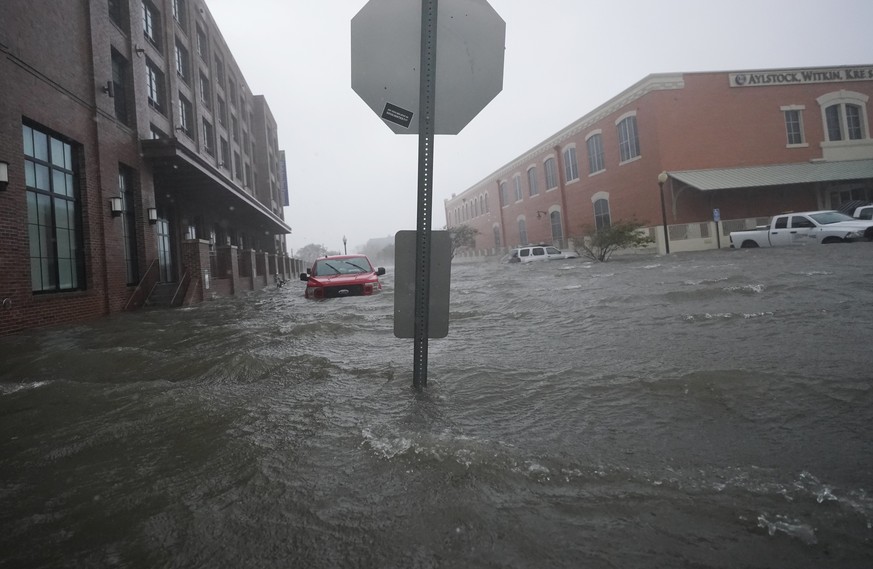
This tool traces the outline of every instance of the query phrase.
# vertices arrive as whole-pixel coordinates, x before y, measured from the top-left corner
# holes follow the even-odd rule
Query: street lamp
[[[665,205],[663,189],[664,184],[668,179],[668,175],[666,171],[662,171],[658,176],[658,182],[659,186],[662,215],[665,244],[666,255],[670,253],[670,247]]]
[[[347,243],[347,239],[345,235],[344,235],[342,239],[344,247],[344,254],[348,255],[347,254],[347,249],[346,245]]]

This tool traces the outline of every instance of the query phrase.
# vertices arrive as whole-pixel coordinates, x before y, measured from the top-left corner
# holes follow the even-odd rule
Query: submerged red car
[[[385,274],[386,270],[382,267],[374,269],[367,256],[363,255],[338,255],[322,257],[316,260],[310,272],[301,274],[299,278],[307,283],[305,293],[306,298],[320,299],[353,296],[366,296],[381,292],[382,286],[378,277]]]

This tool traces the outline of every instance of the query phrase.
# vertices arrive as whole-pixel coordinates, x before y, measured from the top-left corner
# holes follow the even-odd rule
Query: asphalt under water
[[[81,325],[30,331],[0,339],[0,568],[116,567],[483,568],[583,567],[806,568],[873,566],[873,243],[684,253],[661,257],[622,257],[602,265],[573,260],[524,265],[458,263],[453,266],[449,337],[431,341],[427,390],[412,389],[412,341],[393,338],[393,269],[385,279],[385,292],[377,297],[305,301],[300,282],[189,308],[124,314]]]

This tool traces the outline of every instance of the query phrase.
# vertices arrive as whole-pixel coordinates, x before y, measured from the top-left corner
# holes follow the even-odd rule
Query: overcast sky
[[[445,226],[443,200],[472,186],[501,166],[652,73],[720,71],[873,64],[873,0],[632,0],[597,2],[578,0],[488,0],[507,25],[503,91],[457,135],[437,136],[434,147],[433,230]],[[287,240],[293,251],[313,242],[341,252],[344,234],[351,252],[371,238],[392,236],[400,229],[415,229],[417,212],[418,136],[394,134],[351,88],[350,22],[367,0],[206,0],[209,7],[252,92],[264,95],[278,124],[279,147],[286,151],[291,205],[284,214],[294,233]]]

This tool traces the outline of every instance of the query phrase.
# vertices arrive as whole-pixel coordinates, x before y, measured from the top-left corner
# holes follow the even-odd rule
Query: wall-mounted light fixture
[[[136,44],[135,43],[134,49],[135,53],[140,57],[145,53],[145,49],[140,47]]]
[[[0,161],[0,191],[5,191],[7,188],[9,179],[8,178],[8,163],[4,161]]]
[[[157,209],[155,208],[147,208],[147,215],[149,224],[153,225],[157,223],[158,219]]]
[[[541,219],[542,215],[547,215],[548,217],[549,213],[547,211],[543,211],[540,210],[536,211],[537,219]]]
[[[113,217],[117,217],[121,215],[123,211],[123,205],[121,197],[114,197],[110,199],[110,210]]]
[[[108,95],[109,98],[114,98],[114,86],[112,81],[107,81],[105,86],[102,88],[102,92]]]

